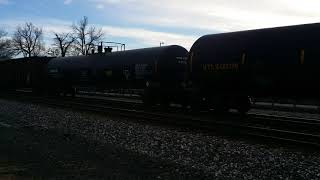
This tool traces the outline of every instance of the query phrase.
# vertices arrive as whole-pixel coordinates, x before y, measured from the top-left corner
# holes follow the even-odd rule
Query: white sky
[[[30,12],[26,11],[25,16],[17,15],[16,17],[8,19],[0,19],[0,24],[7,28],[13,27],[26,21],[31,21],[27,14],[34,14],[35,9],[40,16],[31,19],[33,23],[44,28],[47,33],[68,31],[70,25],[84,15],[88,16],[90,21],[103,28],[107,36],[114,40],[120,39],[129,43],[128,48],[134,48],[152,46],[156,46],[161,42],[165,42],[165,44],[176,44],[181,45],[189,49],[199,36],[207,34],[270,27],[300,24],[320,22],[320,0],[211,0],[66,0],[50,1],[51,5],[46,5],[50,0],[45,0],[34,3],[37,0],[33,0],[34,11],[30,6]],[[29,1],[15,0],[0,0],[0,8],[5,6],[13,8],[17,6],[25,7]],[[68,11],[69,17],[65,17],[63,12],[54,16],[46,14],[46,9],[58,9],[62,12]],[[45,5],[42,8],[37,6],[41,3]],[[111,16],[115,20],[109,19]]]
[[[179,27],[192,27],[204,29],[223,31],[230,31],[257,28],[279,26],[306,23],[320,22],[320,0],[242,0],[160,0],[162,1],[154,0],[90,0],[99,4],[107,6],[113,5],[113,6],[117,5],[122,7],[128,11],[128,19],[133,22],[142,22],[153,25]]]

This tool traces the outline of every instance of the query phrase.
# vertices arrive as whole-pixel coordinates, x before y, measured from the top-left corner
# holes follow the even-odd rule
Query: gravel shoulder
[[[58,162],[62,158],[64,162],[72,161],[68,159],[64,160],[65,157],[76,156],[75,169],[81,169],[84,163],[84,169],[94,167],[94,177],[103,177],[108,174],[117,176],[121,179],[140,178],[141,174],[148,179],[177,179],[178,176],[182,179],[307,179],[320,179],[320,152],[303,152],[282,148],[249,143],[239,140],[233,140],[204,133],[178,128],[171,128],[130,121],[122,118],[98,115],[87,113],[32,104],[4,100],[0,100],[0,121],[9,124],[14,123],[24,128],[29,128],[41,134],[38,136],[45,139],[39,143],[38,151],[29,150],[27,154],[34,152],[37,156],[38,153],[55,151],[44,157],[49,157],[53,154],[62,154],[58,159],[52,160],[44,158],[44,162]],[[78,148],[88,152],[88,154],[77,153]],[[32,137],[25,136],[33,142],[37,142]],[[16,145],[21,145],[24,140],[20,140]],[[68,168],[58,163],[57,167]],[[114,165],[118,168],[107,170]],[[62,150],[70,144],[70,149]],[[58,144],[66,140],[67,144]],[[87,158],[88,162],[82,163]],[[110,154],[116,154],[113,156],[109,157]],[[17,147],[13,145],[12,149]],[[96,167],[104,167],[100,169]]]
[[[18,180],[21,179],[75,179],[169,179],[175,177],[183,177],[175,172],[175,164],[166,163],[156,158],[150,158],[124,149],[116,148],[106,144],[101,144],[97,142],[89,142],[82,137],[74,135],[59,133],[52,129],[36,129],[3,115],[0,118],[0,179],[12,179],[13,177]],[[196,177],[188,176],[187,179],[193,179]]]

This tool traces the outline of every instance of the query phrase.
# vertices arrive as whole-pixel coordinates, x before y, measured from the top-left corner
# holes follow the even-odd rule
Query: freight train
[[[250,109],[250,97],[269,97],[306,98],[318,99],[320,87],[317,82],[320,74],[318,70],[320,53],[320,24],[307,24],[301,25],[271,28],[236,32],[216,34],[203,36],[195,42],[189,52],[181,46],[171,46],[150,48],[108,53],[101,52],[91,55],[85,56],[58,58],[36,58],[11,60],[0,62],[0,71],[1,89],[16,88],[28,86],[34,88],[35,92],[60,93],[68,93],[75,94],[77,88],[89,87],[98,90],[110,88],[114,89],[118,88],[143,89],[143,102],[149,106],[156,104],[166,105],[172,102],[177,102],[185,106],[189,106],[193,109],[206,108],[212,108],[218,111],[227,111],[233,107],[243,114]]]

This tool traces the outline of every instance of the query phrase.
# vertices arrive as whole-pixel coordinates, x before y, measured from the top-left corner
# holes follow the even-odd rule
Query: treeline
[[[27,22],[23,25],[17,26],[15,30],[11,36],[8,36],[8,33],[4,29],[0,27],[0,59],[6,59],[21,55],[25,57],[42,56],[62,56],[62,57],[70,55],[85,55],[87,51],[102,40],[104,36],[102,29],[91,25],[89,25],[88,19],[85,15],[82,19],[75,24],[71,25],[70,32],[53,32],[53,44],[46,48],[45,46],[43,29],[34,25],[32,22]]]

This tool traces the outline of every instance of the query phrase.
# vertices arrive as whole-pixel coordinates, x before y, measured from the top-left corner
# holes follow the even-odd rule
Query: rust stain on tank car
[[[300,64],[302,64],[302,66],[305,62],[305,51],[303,48],[300,53]]]

